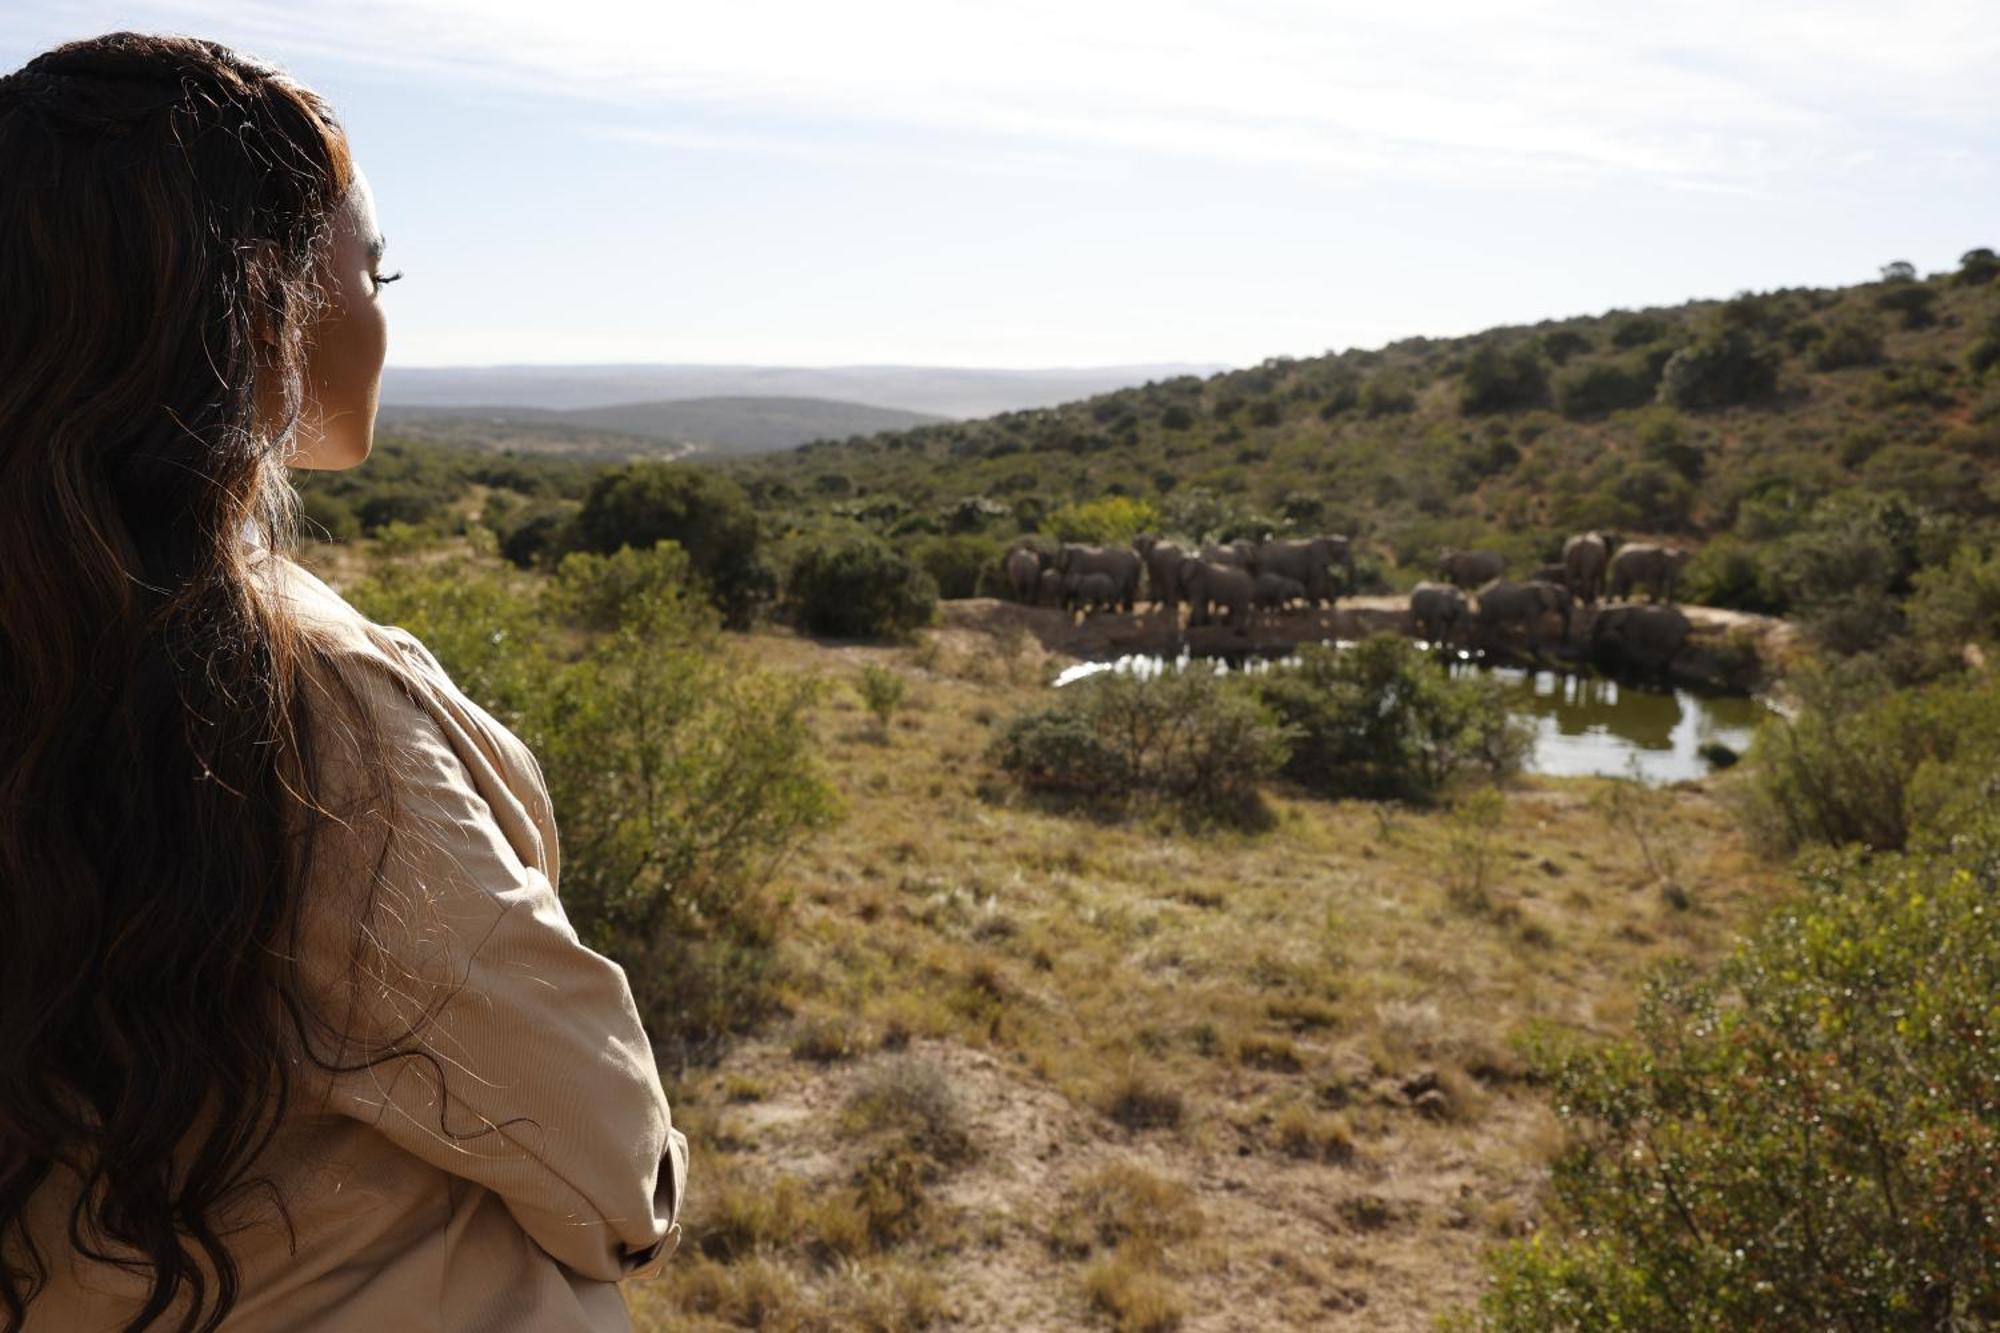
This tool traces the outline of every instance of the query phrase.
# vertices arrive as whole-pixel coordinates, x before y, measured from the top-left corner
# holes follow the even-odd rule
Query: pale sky
[[[1999,24],[1974,0],[1797,4],[1778,0],[1400,0],[710,0],[346,0],[0,0],[0,70],[60,41],[121,27],[212,36],[280,64],[331,99],[369,176],[399,283],[387,288],[393,365],[643,362],[1052,366],[1180,360],[1237,363],[1753,289],[1866,281],[1892,258],[1947,269],[1971,245],[2000,246]]]

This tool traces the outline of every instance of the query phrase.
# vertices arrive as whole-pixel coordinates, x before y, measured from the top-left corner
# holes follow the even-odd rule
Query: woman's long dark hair
[[[121,32],[55,47],[0,81],[0,879],[0,1309],[16,1331],[49,1272],[22,1218],[29,1199],[59,1165],[84,1182],[68,1223],[69,1243],[91,1257],[150,1269],[150,1295],[127,1328],[150,1328],[180,1304],[179,1330],[213,1330],[239,1297],[240,1275],[222,1240],[222,1208],[266,1181],[247,1178],[295,1091],[287,1071],[317,1012],[297,979],[298,902],[322,816],[343,822],[319,800],[305,675],[317,650],[311,634],[258,591],[249,523],[270,555],[297,547],[298,497],[284,474],[304,407],[307,336],[328,298],[324,265],[353,172],[344,133],[324,102],[277,70],[209,41]]]

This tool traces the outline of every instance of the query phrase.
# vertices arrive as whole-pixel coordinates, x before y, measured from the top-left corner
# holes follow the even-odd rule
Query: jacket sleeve
[[[394,818],[349,846],[373,866],[335,855],[328,862],[342,887],[325,896],[353,946],[357,907],[346,897],[365,877],[376,897],[362,941],[366,966],[347,1008],[371,1041],[392,1042],[420,1024],[396,1049],[415,1052],[332,1076],[328,1109],[360,1119],[415,1156],[493,1191],[541,1249],[583,1277],[611,1281],[657,1273],[677,1246],[687,1161],[625,973],[620,965],[581,943],[533,846],[509,840],[500,815],[519,820],[519,808],[494,809],[514,798],[437,686],[385,660],[358,653],[343,657],[341,670],[382,735],[394,793]],[[378,1055],[381,1047],[347,1048],[344,1063]],[[359,835],[369,822],[364,816],[343,825]]]

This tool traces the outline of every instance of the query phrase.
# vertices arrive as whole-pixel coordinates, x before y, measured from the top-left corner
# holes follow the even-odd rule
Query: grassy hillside
[[[1748,856],[1718,778],[1659,792],[1616,816],[1623,783],[1529,779],[1506,794],[1494,828],[1457,815],[1273,792],[1273,826],[1258,834],[1190,833],[1168,818],[1096,823],[1008,792],[982,755],[1011,712],[1043,702],[1046,661],[1031,641],[936,630],[913,648],[828,646],[766,633],[743,642],[746,660],[834,685],[814,730],[847,816],[786,869],[788,1016],[674,1088],[696,1156],[688,1237],[666,1278],[627,1289],[640,1329],[1326,1328],[1415,1333],[1479,1292],[1481,1250],[1531,1229],[1558,1126],[1509,1041],[1531,1019],[1607,1035],[1627,1028],[1644,968],[1661,957],[1712,959],[1780,882]],[[868,667],[896,673],[910,693],[885,733],[868,718],[857,688]],[[1666,884],[1628,823],[1673,856]]]
[[[1497,543],[1527,563],[1547,556],[1566,533],[1587,527],[1699,539],[1728,535],[1757,543],[1796,531],[1819,502],[1853,490],[1896,499],[1948,523],[1984,523],[2000,512],[2000,378],[1985,372],[2000,356],[2000,288],[1977,262],[1958,274],[1888,279],[1841,289],[1789,289],[1664,309],[1626,311],[1310,358],[1277,357],[1249,370],[1157,382],[1053,408],[812,446],[744,467],[740,475],[767,507],[853,516],[894,536],[953,530],[969,496],[1002,515],[990,529],[1047,527],[1060,506],[1111,495],[1149,503],[1165,528],[1196,536],[1328,528],[1363,534],[1379,569],[1423,563],[1439,544]]]
[[[570,421],[642,435],[696,443],[704,453],[747,454],[787,449],[813,438],[861,435],[920,426],[942,420],[934,415],[855,402],[795,397],[714,397],[660,402],[643,402],[574,410],[564,415]]]
[[[656,402],[636,402],[567,410],[496,406],[450,407],[385,406],[378,415],[380,426],[404,436],[470,446],[568,454],[604,459],[762,453],[787,449],[814,438],[859,435],[918,426],[942,420],[927,414],[842,401],[779,397],[720,397]]]

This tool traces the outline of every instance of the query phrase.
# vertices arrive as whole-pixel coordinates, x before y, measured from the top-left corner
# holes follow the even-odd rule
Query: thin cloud
[[[671,118],[689,111],[808,123],[831,116],[905,142],[845,150],[897,161],[926,160],[910,133],[981,137],[1021,145],[1016,167],[1059,169],[1065,152],[1142,152],[1325,171],[1434,175],[1625,174],[1704,189],[1753,190],[1768,180],[1839,171],[1924,137],[1923,151],[1975,153],[1991,134],[1988,73],[2000,55],[2000,38],[1977,4],[1932,0],[1897,7],[1699,0],[1663,7],[1571,0],[1505,6],[1462,0],[1383,7],[1310,0],[982,0],[864,0],[836,7],[805,0],[733,0],[728,5],[499,0],[142,0],[101,10],[121,24],[168,26],[462,84],[534,90],[618,109],[610,132],[637,140],[726,149],[730,134],[703,139]],[[758,129],[733,136],[746,152],[816,153],[815,135]],[[29,3],[29,15],[70,28],[95,5]]]

